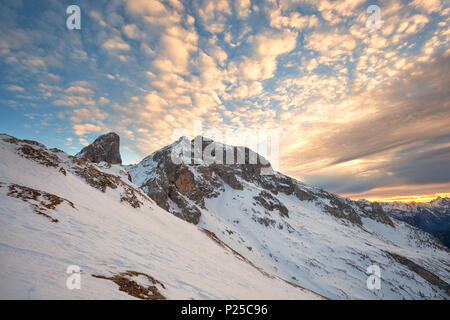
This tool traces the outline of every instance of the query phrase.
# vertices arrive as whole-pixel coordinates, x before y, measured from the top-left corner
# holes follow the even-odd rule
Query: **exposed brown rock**
[[[47,167],[57,168],[60,173],[66,176],[68,171],[82,178],[91,186],[104,192],[109,188],[116,189],[121,186],[124,191],[121,194],[121,202],[126,202],[135,208],[139,207],[142,203],[138,196],[146,197],[142,190],[134,188],[124,182],[117,176],[103,172],[90,163],[88,159],[69,156],[69,161],[62,161],[58,153],[65,153],[57,148],[48,149],[43,145],[37,142],[29,140],[22,140],[9,136],[2,140],[18,146],[16,152],[21,156],[36,162]],[[38,210],[40,215],[48,215],[43,212]],[[128,179],[131,180],[131,178],[128,173]]]
[[[181,194],[185,194],[190,192],[193,190],[194,186],[193,187],[194,181],[193,174],[187,169],[186,168],[182,168],[178,173],[178,175],[174,183],[177,188],[180,192]],[[170,177],[169,175],[169,181],[170,179],[171,175]]]
[[[139,193],[143,198],[142,190],[136,189],[125,183],[117,176],[101,171],[95,166],[90,163],[87,159],[82,158],[70,157],[74,164],[71,169],[73,173],[82,178],[91,186],[103,192],[106,192],[107,188],[116,189],[120,186],[124,190],[120,197],[121,202],[127,202],[134,208],[139,208],[142,204],[138,197]]]
[[[74,204],[70,201],[66,199],[60,197],[46,192],[15,184],[11,184],[8,188],[9,189],[8,196],[17,198],[22,200],[30,204],[34,213],[41,215],[51,220],[51,222],[58,222],[58,219],[54,218],[47,213],[50,210],[55,210],[57,206],[64,202],[65,202],[75,209]]]
[[[19,154],[25,158],[33,160],[39,163],[48,167],[53,167],[57,168],[59,165],[59,160],[57,156],[49,153],[39,146],[36,148],[26,144],[23,144],[19,149]]]
[[[217,197],[224,188],[224,183],[236,190],[243,190],[243,185],[240,179],[250,178],[260,174],[261,168],[270,167],[270,163],[257,157],[257,164],[249,164],[251,149],[234,147],[234,158],[237,162],[238,152],[244,152],[245,164],[225,165],[217,162],[207,166],[201,165],[195,165],[194,157],[195,153],[196,141],[198,137],[190,142],[192,150],[191,157],[192,165],[182,163],[180,164],[173,164],[171,157],[172,148],[164,148],[143,160],[143,162],[152,160],[157,163],[156,170],[156,178],[152,178],[146,181],[141,187],[156,203],[164,209],[189,222],[196,224],[200,221],[201,212],[200,209],[205,209],[205,199]],[[200,153],[214,141],[207,139],[202,140]],[[190,168],[196,171],[199,175],[194,176]],[[215,150],[212,150],[212,156],[215,156]],[[177,206],[170,206],[171,201]],[[287,210],[282,210],[283,215]]]
[[[98,163],[103,161],[112,164],[121,164],[122,162],[120,151],[120,138],[115,132],[110,132],[110,133],[100,136],[91,144],[81,150],[75,157],[88,159],[90,162]]]
[[[134,188],[129,187],[125,187],[124,189],[125,193],[123,194],[121,194],[120,201],[129,203],[133,208],[138,208],[144,203],[138,199],[137,194],[137,193]],[[122,185],[126,186],[125,184]]]
[[[56,154],[63,151],[57,149],[53,149],[49,150],[43,145],[35,141],[29,140],[21,140],[14,137],[8,136],[7,138],[3,139],[4,141],[18,146],[16,152],[22,157],[36,162],[47,167],[59,168],[59,172],[66,175],[65,169],[61,165],[61,161]]]
[[[373,203],[367,202],[363,203],[358,201],[355,203],[363,210],[365,215],[374,220],[383,223],[392,227],[395,228],[395,226],[391,218],[385,213],[383,209],[378,203]],[[369,208],[371,209],[366,209]]]
[[[267,217],[258,217],[254,215],[252,216],[252,220],[259,223],[260,224],[265,226],[266,227],[272,226],[273,228],[276,224],[276,221]]]
[[[343,199],[337,196],[324,191],[321,192],[322,197],[326,198],[330,200],[330,206],[325,204],[324,209],[325,211],[338,218],[350,221],[352,223],[357,225],[362,226],[362,222],[361,218],[355,210],[351,205],[351,204],[347,202]]]
[[[81,177],[91,186],[104,192],[105,192],[108,187],[112,189],[116,189],[120,183],[120,179],[116,176],[98,170],[91,166],[79,166],[74,168],[75,174]]]
[[[280,215],[280,216],[284,217],[289,218],[288,210],[278,199],[273,196],[268,192],[264,191],[261,191],[259,195],[254,197],[254,199],[266,209],[270,211],[277,210],[279,211]]]
[[[161,207],[178,217],[193,224],[199,224],[201,213],[200,209],[205,207],[204,202],[206,198],[214,197],[218,195],[218,190],[221,186],[219,179],[212,166],[196,168],[200,176],[195,178],[188,165],[173,163],[171,159],[171,149],[166,148],[157,152],[142,161],[151,160],[158,164],[155,170],[157,176],[148,180],[141,186],[142,190]]]
[[[158,285],[165,289],[164,284],[152,277],[146,274],[145,273],[127,270],[127,271],[119,273],[110,277],[105,276],[101,275],[92,275],[93,277],[112,281],[119,286],[119,290],[125,292],[131,296],[135,297],[139,299],[148,300],[163,300],[167,299],[159,292],[159,289],[155,286]],[[129,278],[133,277],[135,276],[143,276],[147,278],[153,285],[148,286],[144,286]]]
[[[306,191],[301,189],[297,186],[295,186],[294,191],[295,196],[300,200],[303,201],[312,201],[317,199],[318,198],[311,193],[306,192]]]
[[[220,178],[232,188],[236,190],[243,190],[243,186],[241,182],[236,178],[236,174],[235,171],[230,168],[226,167],[222,165],[211,165],[213,172],[217,174]]]

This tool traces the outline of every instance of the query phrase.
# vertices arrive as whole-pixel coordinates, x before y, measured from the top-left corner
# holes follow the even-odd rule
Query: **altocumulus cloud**
[[[171,141],[175,129],[193,129],[195,121],[202,121],[205,128],[235,129],[239,128],[280,129],[280,170],[305,181],[350,196],[363,196],[375,193],[395,193],[420,190],[424,192],[449,192],[449,75],[449,2],[440,0],[378,1],[382,20],[381,29],[373,30],[366,27],[368,1],[304,1],[144,0],[78,1],[82,14],[82,29],[69,31],[65,28],[66,2],[51,0],[43,2],[4,1],[0,5],[0,103],[2,107],[1,123],[5,132],[21,137],[31,138],[74,152],[101,132],[116,131],[121,135],[125,162],[134,162]]]

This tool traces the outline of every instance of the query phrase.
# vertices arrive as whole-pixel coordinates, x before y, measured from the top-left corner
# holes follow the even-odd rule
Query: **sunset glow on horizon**
[[[367,200],[373,202],[420,202],[424,203],[432,201],[438,198],[439,197],[444,198],[449,197],[450,199],[450,193],[436,193],[438,194],[422,195],[415,195],[401,196],[385,197],[387,198],[379,197],[369,197],[364,200]],[[356,198],[358,199],[351,199],[354,200],[360,200],[360,198]]]

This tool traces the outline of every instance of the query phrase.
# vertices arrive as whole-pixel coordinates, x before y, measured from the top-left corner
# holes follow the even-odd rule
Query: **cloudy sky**
[[[373,198],[450,193],[450,6],[450,2],[437,0],[391,1],[371,1],[349,0],[329,1],[237,0],[233,1],[125,0],[98,1],[0,0],[0,131],[22,138],[33,139],[74,154],[101,133],[114,131],[121,135],[123,162],[133,163],[174,140],[179,130],[195,131],[199,121],[204,129],[229,130],[244,129],[250,132],[279,132],[279,171],[311,184],[354,198]],[[67,30],[67,6],[77,4],[81,10],[81,30]],[[371,5],[378,5],[381,16],[380,28],[369,28],[367,22],[373,13],[366,10]]]

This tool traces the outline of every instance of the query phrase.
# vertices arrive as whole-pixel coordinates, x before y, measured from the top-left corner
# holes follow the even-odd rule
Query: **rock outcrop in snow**
[[[127,167],[134,183],[138,185],[162,208],[187,221],[196,224],[200,223],[201,209],[205,209],[205,200],[216,197],[223,191],[224,184],[235,190],[243,190],[242,181],[258,181],[264,185],[267,181],[261,174],[262,169],[271,169],[270,163],[262,157],[258,155],[248,148],[223,145],[206,138],[199,136],[190,142],[186,137],[182,137],[173,144],[162,149],[145,158],[142,162],[137,165]],[[216,163],[208,164],[202,157],[203,151],[211,144],[222,150],[224,156],[230,149],[233,156],[233,164]],[[172,157],[184,144],[191,147],[192,151],[188,157],[183,158],[181,163],[175,164]],[[212,152],[213,160],[218,149],[214,148]],[[256,156],[253,165],[250,160],[251,156]],[[239,163],[238,157],[242,156],[243,163]]]
[[[222,243],[252,263],[277,276],[331,298],[390,298],[395,299],[448,298],[448,284],[450,280],[449,263],[449,252],[431,236],[387,215],[379,204],[362,201],[356,202],[302,183],[278,172],[262,175],[262,169],[270,169],[270,163],[264,160],[256,163],[230,164],[209,162],[199,157],[205,149],[215,157],[217,150],[234,150],[236,155],[237,148],[206,139],[200,144],[195,144],[195,140],[183,138],[145,158],[139,164],[127,167],[133,181],[162,208],[182,219],[200,226]],[[376,263],[382,270],[382,290],[371,291],[366,286],[366,268]],[[183,161],[173,161],[172,154],[182,148],[190,145],[192,152],[182,153]],[[245,160],[249,160],[251,150],[245,149]]]
[[[82,149],[76,156],[78,158],[84,158],[90,161],[95,163],[104,162],[111,164],[121,164],[122,162],[120,151],[120,138],[115,132],[111,132],[100,136],[91,144]]]

